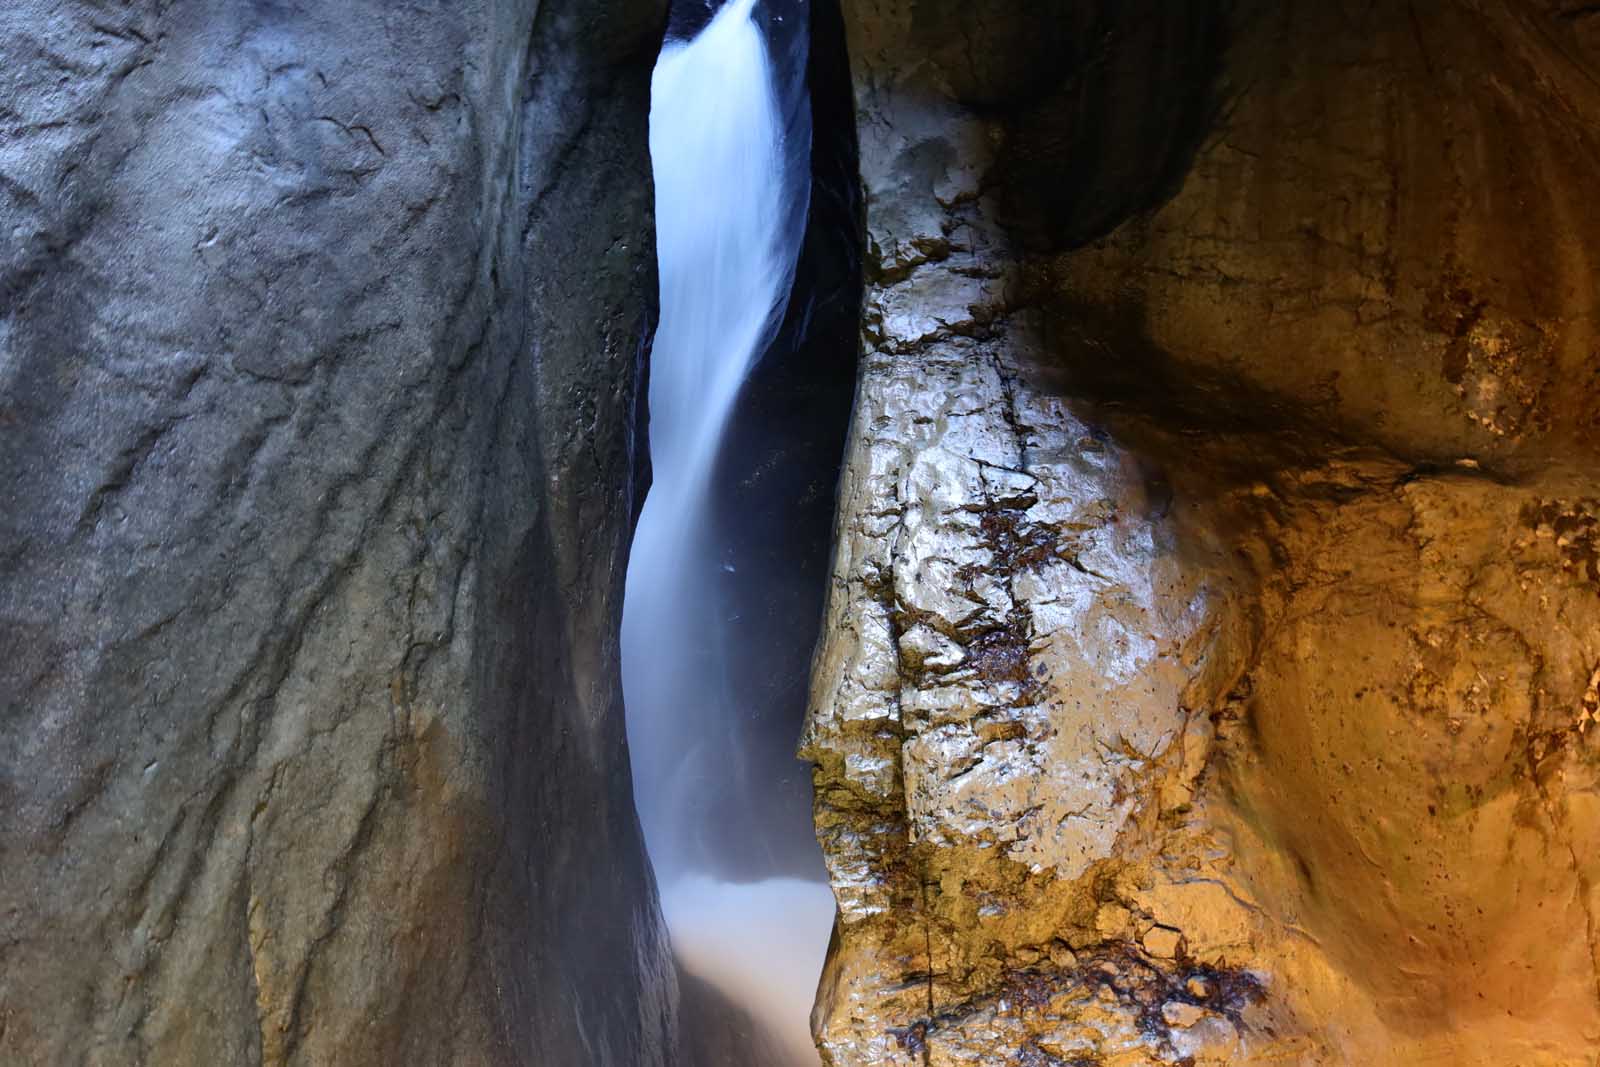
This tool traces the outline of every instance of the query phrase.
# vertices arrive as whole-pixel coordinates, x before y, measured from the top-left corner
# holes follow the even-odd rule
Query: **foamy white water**
[[[667,43],[653,77],[650,140],[655,182],[661,315],[651,359],[649,397],[652,480],[630,554],[622,632],[622,661],[630,750],[640,819],[662,890],[664,911],[680,963],[752,1013],[801,1065],[818,1062],[809,1037],[808,1017],[835,910],[826,885],[785,879],[743,884],[716,881],[704,869],[702,839],[716,813],[706,808],[704,784],[714,776],[742,773],[742,768],[713,764],[698,740],[720,736],[743,710],[730,697],[719,656],[738,654],[737,629],[705,610],[706,576],[718,556],[710,535],[709,494],[717,452],[742,384],[781,320],[793,279],[809,189],[808,147],[786,143],[781,93],[803,92],[803,85],[776,86],[765,40],[752,16],[756,0],[731,0],[693,41]],[[712,633],[693,621],[711,618],[728,632]]]

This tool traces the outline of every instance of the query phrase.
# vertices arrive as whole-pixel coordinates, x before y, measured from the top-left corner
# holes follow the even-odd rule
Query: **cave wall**
[[[1497,0],[1378,4],[967,4],[878,0],[847,9],[867,210],[865,350],[840,502],[833,587],[803,749],[816,765],[816,819],[841,913],[812,1025],[829,1064],[1590,1064],[1600,1041],[1599,751],[1600,573],[1593,562],[1596,377],[1593,178],[1600,133],[1593,30],[1583,10]]]
[[[1595,319],[1600,222],[1587,207],[1597,160],[1595,53],[1585,51],[1571,21],[1530,3],[1430,3],[1392,9],[1389,5],[1245,5],[1232,15],[1232,35],[1214,93],[1219,114],[1183,180],[1165,203],[1104,239],[1040,263],[1041,300],[1051,305],[1053,345],[1061,349],[1119,330],[1148,342],[1119,360],[1071,359],[1078,389],[1139,390],[1134,381],[1161,375],[1178,394],[1217,382],[1202,404],[1240,418],[1262,408],[1414,461],[1474,460],[1497,471],[1531,476],[1552,466],[1588,466],[1595,453],[1600,386]]]
[[[0,521],[0,1059],[8,1063],[589,1063],[625,1066],[671,1063],[676,989],[632,808],[616,664],[621,569],[635,498],[636,391],[654,293],[646,129],[648,74],[666,17],[662,3],[501,3],[37,3],[24,0],[0,16]]]

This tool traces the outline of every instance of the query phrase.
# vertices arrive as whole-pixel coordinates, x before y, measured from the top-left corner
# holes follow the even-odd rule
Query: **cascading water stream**
[[[649,395],[652,484],[636,529],[628,571],[622,633],[622,665],[636,801],[680,965],[714,985],[762,1024],[796,1064],[815,1063],[806,1023],[833,915],[832,895],[820,880],[771,877],[741,884],[728,881],[718,810],[704,798],[735,796],[722,786],[752,777],[735,754],[731,762],[720,744],[746,713],[730,688],[727,655],[737,655],[739,633],[712,593],[720,562],[710,507],[718,452],[742,385],[781,320],[793,281],[809,191],[809,122],[795,123],[796,108],[806,107],[804,79],[781,84],[755,16],[756,0],[732,0],[690,41],[668,40],[653,78],[650,141],[655,180],[661,315],[651,359]],[[739,843],[757,856],[768,848],[760,839]]]

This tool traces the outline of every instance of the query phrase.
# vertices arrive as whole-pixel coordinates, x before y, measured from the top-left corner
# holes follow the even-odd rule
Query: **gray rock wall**
[[[8,1063],[667,1063],[676,995],[629,796],[614,645],[621,567],[633,502],[636,385],[653,286],[645,128],[647,77],[665,14],[660,3],[206,3],[21,2],[0,10],[0,812],[0,1061]]]

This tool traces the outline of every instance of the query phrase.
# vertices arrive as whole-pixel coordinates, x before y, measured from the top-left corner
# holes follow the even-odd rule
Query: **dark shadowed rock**
[[[645,126],[648,71],[665,17],[660,3],[308,3],[22,3],[0,11],[0,699],[0,1062],[666,1064],[674,1031],[674,983],[632,811],[615,667],[620,568],[630,521],[637,376],[653,290]]]

